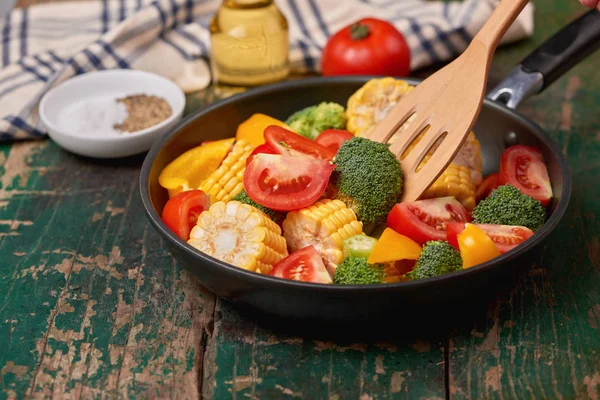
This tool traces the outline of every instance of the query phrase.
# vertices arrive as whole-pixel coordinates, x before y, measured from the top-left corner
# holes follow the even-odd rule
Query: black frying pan
[[[323,101],[332,101],[345,104],[349,96],[363,85],[371,77],[356,77],[308,78],[260,87],[218,102],[189,116],[172,132],[156,143],[146,156],[140,176],[140,192],[145,209],[152,224],[164,239],[176,260],[195,274],[201,283],[212,292],[242,308],[266,313],[271,316],[322,321],[373,321],[410,310],[435,310],[445,312],[464,302],[483,301],[505,284],[511,284],[514,276],[537,259],[542,243],[555,228],[566,211],[571,192],[571,178],[567,162],[558,145],[535,123],[514,110],[524,98],[540,92],[565,72],[600,46],[600,12],[590,11],[563,29],[527,57],[486,99],[474,130],[481,144],[484,176],[496,170],[502,151],[509,145],[519,143],[541,147],[547,163],[555,197],[549,208],[549,217],[545,225],[527,242],[495,259],[470,269],[424,280],[379,285],[359,286],[327,285],[304,283],[270,277],[240,269],[203,254],[174,235],[161,220],[160,213],[169,195],[157,182],[162,169],[178,155],[208,139],[216,140],[233,136],[238,125],[254,113],[264,112],[282,120],[298,109]],[[415,86],[420,80],[406,79]]]

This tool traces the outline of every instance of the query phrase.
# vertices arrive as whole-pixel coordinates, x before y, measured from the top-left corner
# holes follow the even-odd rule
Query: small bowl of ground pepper
[[[79,155],[96,158],[119,158],[139,154],[148,150],[157,139],[175,127],[181,119],[185,106],[185,96],[182,90],[172,81],[161,76],[142,71],[117,69],[87,73],[68,80],[50,91],[42,98],[39,108],[40,119],[52,140],[66,150]]]

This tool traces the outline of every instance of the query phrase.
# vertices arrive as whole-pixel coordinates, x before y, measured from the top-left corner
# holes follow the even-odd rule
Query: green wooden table
[[[542,95],[523,104],[521,111],[541,124],[560,143],[569,160],[575,180],[570,208],[556,233],[548,240],[540,263],[532,266],[511,292],[500,296],[483,313],[470,315],[471,324],[454,328],[438,342],[422,338],[410,341],[346,342],[324,337],[302,337],[272,329],[243,316],[207,292],[174,261],[144,215],[136,187],[142,156],[116,162],[88,160],[69,154],[50,141],[0,145],[0,398],[105,398],[109,397],[239,399],[303,398],[307,399],[470,398],[508,398],[597,399],[600,394],[600,228],[596,214],[600,209],[600,190],[596,184],[600,171],[600,68],[600,52],[575,68]],[[520,59],[560,27],[584,11],[575,0],[536,0],[536,33],[532,39],[498,50],[492,70],[491,85],[505,75]],[[221,96],[212,88],[189,96],[188,113]]]

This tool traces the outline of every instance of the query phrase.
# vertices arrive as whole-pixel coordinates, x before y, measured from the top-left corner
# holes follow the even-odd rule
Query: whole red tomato
[[[408,76],[410,72],[410,50],[404,36],[389,22],[373,18],[364,18],[342,29],[331,37],[324,48],[322,56],[322,75],[326,76],[337,75],[370,75],[393,76]]]

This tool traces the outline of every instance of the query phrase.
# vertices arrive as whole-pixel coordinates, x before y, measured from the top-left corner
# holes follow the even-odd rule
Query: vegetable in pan
[[[322,132],[328,129],[345,129],[346,123],[345,109],[342,105],[332,102],[323,102],[316,105],[310,106],[296,112],[287,118],[286,123],[294,130],[303,136],[313,140]]]
[[[255,273],[301,282],[336,285],[359,284],[382,284],[430,278],[478,266],[526,243],[546,221],[546,207],[552,200],[552,189],[543,155],[535,147],[520,145],[508,147],[502,155],[497,171],[483,177],[479,142],[473,131],[448,167],[417,201],[401,202],[404,175],[400,163],[386,145],[367,139],[368,132],[411,87],[404,80],[386,77],[371,79],[349,98],[346,110],[337,103],[323,102],[293,113],[283,122],[266,114],[255,114],[242,123],[232,138],[214,141],[207,140],[179,156],[162,171],[159,180],[169,197],[163,210],[163,221],[175,235],[209,256]],[[435,156],[435,147],[424,157],[423,164]]]
[[[285,217],[284,213],[278,211],[272,210],[257,203],[248,196],[244,189],[242,191],[232,198],[232,201],[238,201],[247,204],[256,208],[264,213],[271,219],[275,222],[279,224],[282,222]]]
[[[445,241],[438,240],[436,241],[430,241],[425,244],[413,270],[407,274],[410,279],[422,279],[437,276],[462,269],[462,259],[460,253]]]
[[[512,225],[527,227],[535,232],[543,225],[546,219],[546,212],[541,202],[523,193],[515,187],[507,184],[497,188],[486,198],[479,203],[472,212],[473,222],[479,224],[489,224]]]
[[[373,284],[382,283],[385,276],[382,264],[369,264],[366,258],[356,257],[351,256],[344,259],[342,263],[338,267],[333,276],[333,283],[338,284],[356,285],[363,284]]]
[[[356,137],[342,144],[334,159],[336,167],[332,175],[332,182],[337,188],[336,198],[347,204],[356,214],[359,221],[372,228],[384,221],[387,215],[394,205],[399,202],[403,185],[403,172],[397,159],[385,144],[375,142],[365,138]]]

